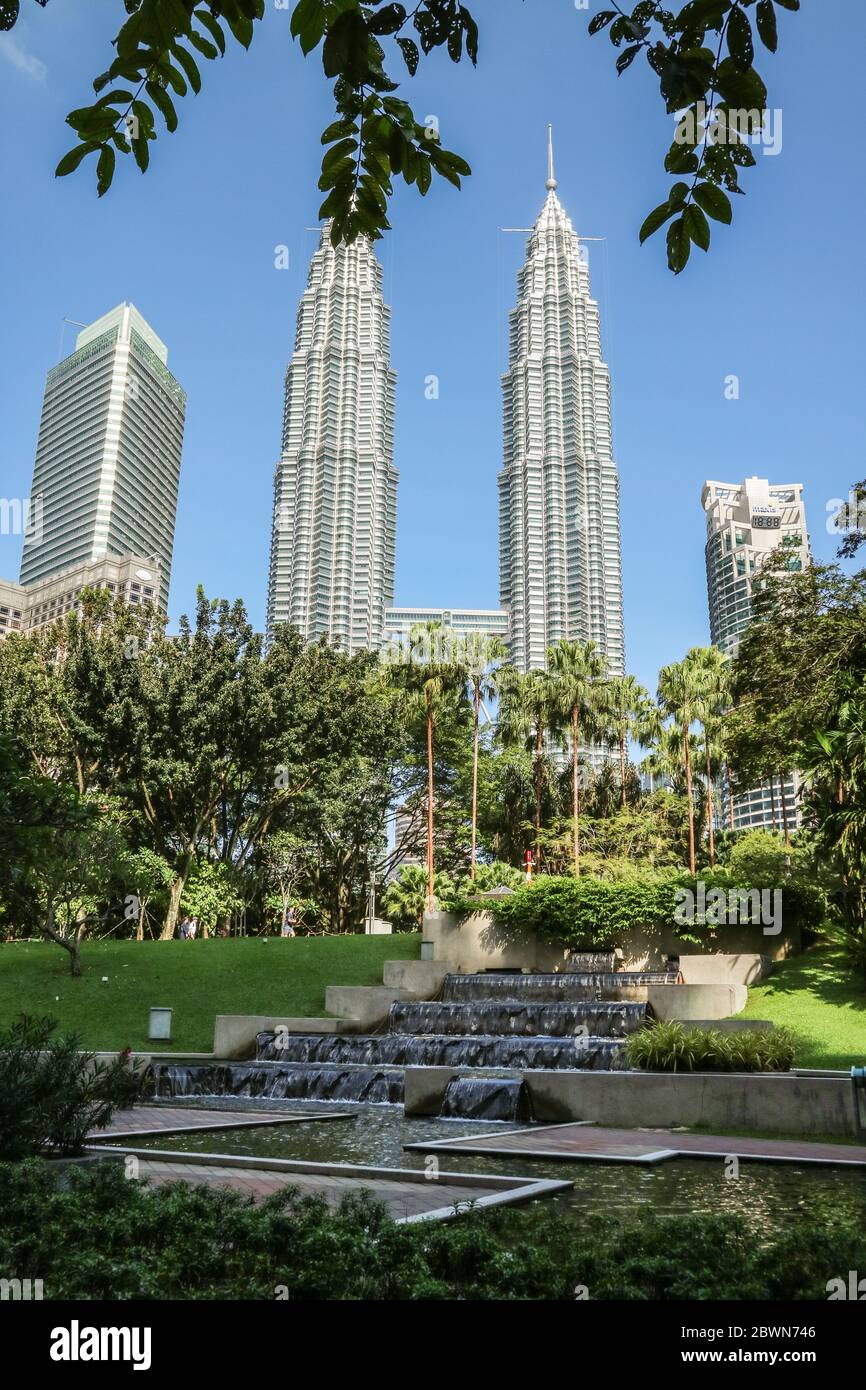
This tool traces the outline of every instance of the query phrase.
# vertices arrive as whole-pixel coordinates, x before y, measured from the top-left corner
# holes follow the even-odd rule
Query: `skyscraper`
[[[499,475],[500,539],[500,602],[509,613],[511,657],[520,671],[545,667],[548,646],[560,639],[594,640],[606,655],[610,674],[623,674],[624,658],[618,475],[612,449],[610,377],[602,355],[598,306],[590,292],[588,267],[575,231],[558,198],[550,134],[546,201],[528,239],[525,262],[518,274],[518,298],[509,318],[509,367],[503,378],[504,426],[504,465]]]
[[[286,372],[282,451],[275,475],[267,622],[269,634],[278,623],[291,622],[310,640],[325,634],[346,650],[378,649],[383,641],[384,608],[393,602],[394,586],[397,471],[392,462],[396,377],[390,366],[390,312],[382,295],[382,270],[369,241],[361,237],[351,246],[332,247],[327,224],[311,263],[298,313],[295,350]]]
[[[20,583],[28,589],[55,575],[115,557],[134,555],[159,569],[158,600],[165,608],[169,589],[187,395],[167,367],[168,349],[133,305],[125,302],[79,332],[74,352],[49,372],[46,384],[32,487],[33,500],[38,508],[39,525],[25,532]]]
[[[771,485],[768,480],[752,476],[740,484],[706,481],[701,498],[706,517],[707,537],[705,550],[711,641],[729,656],[736,655],[741,634],[751,620],[753,587],[764,562],[775,549],[784,543],[788,557],[785,564],[792,571],[800,571],[809,563],[810,555],[802,484]],[[729,795],[726,822],[734,829],[798,827],[803,816],[798,794],[800,783],[798,772],[780,767],[777,780]]]
[[[711,641],[729,655],[736,653],[740,635],[751,619],[753,582],[765,560],[783,541],[789,549],[788,568],[801,570],[810,562],[802,484],[770,485],[769,480],[751,477],[738,484],[707,481],[701,493],[707,523],[706,562]]]

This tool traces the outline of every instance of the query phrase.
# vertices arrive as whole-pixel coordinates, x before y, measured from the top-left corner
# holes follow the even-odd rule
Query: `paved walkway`
[[[129,1152],[137,1159],[136,1179],[161,1184],[182,1181],[189,1183],[230,1189],[259,1200],[290,1187],[305,1195],[321,1195],[333,1207],[349,1194],[366,1190],[385,1204],[392,1217],[399,1223],[431,1219],[450,1219],[466,1212],[472,1206],[482,1207],[533,1201],[572,1188],[570,1181],[535,1180],[523,1177],[487,1176],[440,1172],[435,1179],[418,1170],[374,1168],[353,1165],[308,1163],[291,1160],[246,1160],[207,1154],[193,1159],[180,1152],[133,1149]],[[90,1152],[108,1152],[93,1145]]]
[[[153,1135],[277,1125],[313,1120],[354,1118],[356,1112],[322,1111],[307,1111],[300,1113],[276,1114],[272,1111],[265,1112],[210,1110],[187,1107],[139,1106],[132,1109],[116,1111],[107,1127],[89,1132],[88,1140],[134,1138]]]
[[[866,1146],[816,1143],[794,1138],[762,1139],[691,1134],[662,1129],[627,1130],[603,1128],[584,1123],[567,1123],[553,1126],[537,1126],[493,1135],[483,1133],[451,1141],[412,1143],[403,1147],[424,1152],[467,1153],[526,1159],[537,1158],[571,1161],[598,1161],[651,1163],[679,1157],[700,1157],[723,1158],[734,1156],[747,1160],[850,1166],[866,1166]]]
[[[477,1200],[501,1195],[501,1189],[485,1186],[471,1187],[450,1185],[446,1182],[417,1182],[368,1177],[360,1178],[332,1174],[286,1173],[260,1169],[230,1168],[209,1165],[139,1159],[139,1175],[155,1183],[182,1181],[216,1187],[226,1187],[259,1199],[290,1187],[305,1195],[317,1194],[325,1197],[330,1206],[336,1206],[347,1194],[366,1190],[386,1204],[394,1219],[403,1220],[409,1217],[428,1216],[445,1208],[451,1214],[458,1205],[465,1207]],[[515,1189],[525,1184],[515,1179]]]

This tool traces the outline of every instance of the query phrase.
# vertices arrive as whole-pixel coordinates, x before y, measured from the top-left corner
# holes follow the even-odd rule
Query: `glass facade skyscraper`
[[[624,673],[624,651],[618,470],[613,459],[609,370],[603,358],[598,305],[591,295],[587,261],[573,227],[558,198],[551,139],[548,152],[547,198],[528,239],[525,261],[518,274],[518,297],[509,319],[509,367],[503,378],[504,462],[499,477],[500,549],[500,603],[509,613],[511,658],[520,671],[545,667],[548,646],[560,639],[595,641],[606,656],[611,675]]]
[[[23,587],[39,584],[56,574],[111,557],[136,555],[159,567],[159,602],[165,607],[170,581],[187,395],[167,367],[168,349],[132,304],[124,303],[78,333],[75,351],[48,372],[33,475],[32,498],[40,523],[25,534],[20,577]]]
[[[384,304],[381,267],[367,238],[335,249],[326,224],[310,266],[307,285],[298,310],[295,349],[286,373],[282,450],[275,474],[267,617],[268,633],[283,621],[295,625],[307,640],[327,636],[346,650],[379,649],[383,639],[384,613],[394,596],[396,505],[398,474],[393,462],[396,375],[390,368],[390,309]]]

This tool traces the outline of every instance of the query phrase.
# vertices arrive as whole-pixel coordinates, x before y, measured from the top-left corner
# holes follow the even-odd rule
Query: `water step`
[[[405,1035],[395,1033],[347,1036],[298,1035],[262,1033],[257,1040],[258,1060],[277,1061],[283,1064],[312,1063],[327,1065],[357,1064],[368,1067],[389,1066],[438,1066],[531,1069],[605,1069],[615,1065],[624,1039],[612,1037],[491,1036]]]
[[[403,1071],[353,1066],[258,1063],[229,1063],[191,1066],[153,1062],[149,1073],[156,1097],[234,1096],[286,1100],[354,1101],[372,1104],[401,1104],[404,1096]]]
[[[637,1002],[518,1002],[487,999],[458,1003],[397,1003],[392,1006],[389,1019],[389,1032],[402,1035],[515,1036],[547,1036],[561,1038],[581,1032],[597,1037],[621,1037],[644,1026],[647,1020],[647,1004]]]
[[[468,1076],[460,1076],[451,1079],[446,1086],[440,1111],[441,1118],[462,1118],[484,1120],[505,1120],[523,1123],[533,1119],[530,1095],[525,1082],[520,1078],[503,1078]]]
[[[480,973],[476,974],[449,974],[445,979],[440,997],[442,1003],[466,1003],[472,1001],[494,1000],[515,1002],[574,1003],[593,1001],[599,998],[611,1000],[626,999],[638,994],[645,999],[647,987],[652,984],[674,984],[677,972],[652,971],[646,972],[611,972],[578,972],[519,974]]]

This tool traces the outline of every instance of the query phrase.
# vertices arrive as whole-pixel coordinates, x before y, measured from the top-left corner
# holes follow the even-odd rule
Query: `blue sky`
[[[705,477],[739,480],[751,474],[804,483],[814,552],[831,558],[825,505],[866,473],[864,458],[864,180],[860,141],[860,65],[866,13],[850,0],[806,0],[799,16],[780,12],[781,54],[760,56],[771,102],[783,115],[783,150],[746,174],[732,229],[716,228],[709,258],[697,252],[678,281],[667,272],[660,238],[638,247],[638,225],[668,191],[661,160],[673,133],[651,73],[641,64],[617,80],[609,42],[586,37],[588,13],[569,0],[475,0],[483,40],[478,70],[435,54],[403,88],[419,116],[437,115],[444,144],[466,155],[475,170],[461,194],[437,181],[426,199],[400,187],[392,209],[393,233],[379,246],[393,318],[392,356],[398,375],[396,458],[399,470],[397,602],[495,607],[498,600],[496,478],[501,452],[500,375],[523,238],[498,229],[529,226],[544,201],[546,125],[554,122],[560,196],[581,235],[607,238],[590,246],[591,269],[613,381],[615,451],[621,474],[627,662],[653,690],[659,666],[708,639],[700,489]],[[125,298],[133,301],[169,346],[169,364],[190,394],[170,609],[173,620],[191,606],[198,581],[212,594],[244,597],[255,623],[263,623],[273,472],[280,441],[283,378],[316,224],[319,133],[330,118],[330,93],[317,57],[305,60],[289,35],[287,14],[272,7],[248,54],[236,47],[221,64],[204,64],[204,91],[181,102],[181,129],[154,144],[148,175],[122,163],[109,195],[97,201],[92,168],[56,182],[52,168],[71,143],[64,115],[89,99],[89,81],[109,63],[122,0],[51,0],[46,10],[24,0],[24,18],[0,50],[3,326],[0,384],[0,496],[28,495],[45,373],[75,342],[63,316],[89,322]],[[0,574],[17,578],[20,541],[0,535]],[[274,247],[290,247],[290,270],[274,269]],[[440,377],[440,400],[424,399],[427,375]],[[740,400],[724,398],[729,374],[740,377]]]

